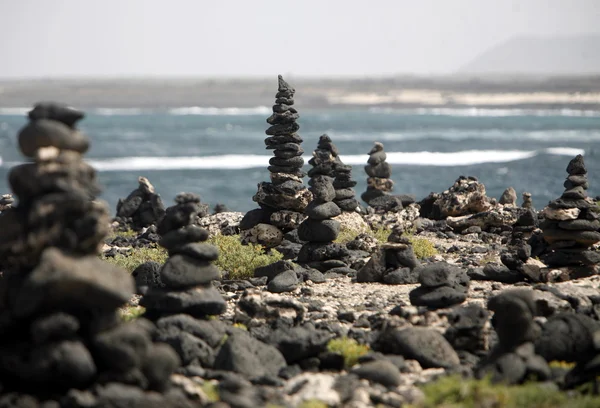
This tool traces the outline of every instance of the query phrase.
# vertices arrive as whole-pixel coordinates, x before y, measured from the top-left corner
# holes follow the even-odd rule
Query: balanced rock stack
[[[537,307],[531,290],[518,289],[505,291],[495,296],[488,301],[488,309],[494,312],[492,323],[498,338],[498,342],[487,357],[481,361],[476,370],[476,375],[480,378],[491,374],[491,380],[497,382],[501,381],[510,384],[519,384],[531,377],[539,381],[544,381],[550,377],[550,369],[545,359],[536,353],[536,348],[534,343],[540,334],[540,329],[534,318],[537,313]]]
[[[30,122],[21,130],[18,138],[21,152],[33,161],[14,167],[10,173],[9,180],[19,204],[0,214],[0,257],[4,264],[4,273],[0,281],[0,377],[2,395],[10,399],[7,406],[71,406],[80,406],[76,401],[84,397],[87,406],[121,405],[123,393],[136,396],[136,406],[144,406],[150,399],[167,405],[177,403],[170,397],[146,394],[143,390],[163,391],[170,384],[169,378],[179,364],[178,357],[168,345],[152,343],[152,325],[142,319],[137,322],[123,323],[117,309],[128,302],[133,292],[133,281],[127,272],[100,260],[97,254],[110,225],[106,203],[90,200],[98,190],[94,169],[83,162],[82,157],[89,145],[89,139],[73,126],[84,116],[79,111],[55,104],[38,104],[29,114]],[[17,392],[28,393],[30,397],[19,396]],[[29,402],[21,405],[23,399]]]
[[[411,291],[409,296],[411,304],[417,306],[425,306],[432,309],[446,308],[463,302],[466,300],[470,283],[470,279],[465,270],[455,265],[444,262],[438,262],[421,266],[414,271],[419,274],[418,280],[421,286]]]
[[[146,177],[138,177],[139,186],[129,194],[127,198],[123,199],[119,199],[116,209],[116,220],[121,226],[129,228],[135,231],[158,223],[165,213],[165,208],[160,195],[156,193],[154,187]]]
[[[313,168],[309,170],[308,175],[312,177],[317,174],[333,177],[333,186],[335,190],[335,197],[333,201],[341,210],[352,212],[356,210],[359,204],[355,197],[355,192],[352,188],[358,183],[352,177],[351,173],[352,167],[343,163],[339,157],[339,153],[337,147],[333,144],[331,138],[325,134],[320,136],[317,148],[313,153],[313,157],[308,162]]]
[[[279,87],[272,115],[266,121],[271,125],[265,133],[270,136],[265,139],[266,148],[273,150],[274,155],[269,162],[270,182],[263,182],[259,183],[257,192],[252,199],[262,207],[248,212],[240,224],[240,230],[249,230],[261,223],[275,225],[285,231],[296,228],[303,218],[302,214],[312,197],[302,180],[305,174],[302,170],[304,163],[302,156],[304,151],[301,147],[302,139],[297,133],[299,126],[296,121],[299,117],[297,110],[293,107],[295,90],[279,75],[278,80]]]
[[[365,167],[365,171],[369,177],[367,179],[367,189],[361,196],[362,200],[371,206],[371,201],[380,197],[388,196],[390,191],[393,189],[394,183],[390,178],[391,176],[391,166],[386,162],[387,156],[384,150],[383,144],[379,142],[375,142],[374,147],[370,150],[369,155],[368,163]],[[401,202],[399,202],[400,208],[402,208]]]
[[[415,254],[411,243],[409,239],[402,236],[403,232],[401,229],[394,229],[387,239],[387,242],[380,245],[367,263],[357,273],[357,282],[382,282],[390,284],[413,284],[418,282],[419,275],[418,270],[419,262]]]
[[[300,240],[308,242],[302,246],[296,262],[317,269],[322,272],[334,268],[348,266],[340,259],[348,253],[339,244],[333,243],[340,231],[340,222],[331,218],[341,215],[341,209],[332,201],[335,197],[335,191],[332,185],[330,177],[323,175],[316,175],[310,179],[309,184],[314,198],[304,212],[309,217],[300,224],[298,231],[298,236]]]
[[[553,267],[585,265],[590,266],[600,263],[600,253],[590,250],[591,246],[600,241],[600,210],[593,201],[587,195],[586,191],[588,187],[587,173],[582,154],[571,160],[567,168],[568,177],[564,183],[565,190],[561,197],[550,202],[542,212],[546,220],[541,225],[544,240],[550,245],[548,252],[540,258],[549,266]]]
[[[522,194],[523,200],[523,202],[521,206],[523,208],[530,209],[534,209],[532,200],[532,196],[531,193],[527,192],[525,192]]]
[[[163,287],[150,287],[139,303],[146,308],[145,316],[153,320],[163,316],[181,313],[187,314],[199,318],[211,315],[220,315],[225,309],[225,302],[218,291],[212,286],[212,281],[220,278],[220,270],[211,263],[218,258],[218,250],[215,246],[204,243],[208,238],[208,231],[194,224],[201,204],[200,199],[196,194],[188,193],[181,193],[175,199],[176,205],[167,208],[165,216],[158,226],[158,232],[161,236],[160,245],[168,250],[169,258],[160,270],[160,281]]]

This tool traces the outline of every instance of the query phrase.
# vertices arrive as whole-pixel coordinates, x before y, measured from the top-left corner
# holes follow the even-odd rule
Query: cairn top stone
[[[380,142],[375,142],[373,147],[372,148],[369,152],[368,154],[373,154],[380,151],[383,151],[384,147],[382,143]]]
[[[84,113],[66,105],[53,102],[42,102],[36,104],[32,110],[28,114],[29,119],[33,121],[41,119],[46,119],[58,121],[74,129],[76,122],[77,122],[85,117]]]
[[[288,84],[283,78],[282,75],[278,75],[278,91],[281,92],[289,92],[293,95],[294,92],[295,94],[295,89]]]
[[[52,148],[56,150],[55,157],[60,150],[71,150],[83,154],[89,149],[90,141],[87,136],[80,132],[59,121],[50,119],[38,119],[27,124],[19,133],[18,138],[19,147],[22,153],[26,156],[32,158],[38,157],[39,151],[45,148]]]
[[[570,175],[582,175],[587,173],[587,171],[585,167],[583,155],[579,154],[569,162],[569,163],[566,170],[569,174]]]

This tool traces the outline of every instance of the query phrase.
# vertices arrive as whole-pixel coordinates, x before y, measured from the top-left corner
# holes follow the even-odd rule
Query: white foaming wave
[[[272,110],[266,106],[258,106],[250,108],[228,107],[224,108],[208,107],[186,107],[169,109],[168,113],[172,115],[195,115],[218,116],[233,116],[256,115],[268,115]]]
[[[126,157],[122,158],[89,160],[90,164],[100,171],[132,171],[218,169],[230,170],[266,167],[272,156],[264,155],[219,155],[217,156],[159,157]],[[586,153],[581,149],[562,147],[557,147],[540,150],[525,151],[521,150],[470,150],[454,152],[431,152],[427,151],[415,152],[387,152],[387,162],[391,164],[397,164],[421,166],[460,166],[490,163],[503,163],[531,158],[540,154],[547,154],[573,156]],[[369,156],[364,155],[344,155],[339,157],[344,163],[352,165],[365,165]]]
[[[101,160],[89,160],[88,163],[100,171],[146,170],[173,170],[196,169],[246,169],[258,167],[267,167],[271,156],[261,155],[220,155],[218,156],[166,157],[129,157]]]
[[[27,115],[31,108],[19,107],[6,107],[4,108],[0,107],[0,116],[20,116]]]
[[[132,116],[145,114],[153,112],[150,110],[138,108],[96,108],[91,111],[93,114],[101,116]]]
[[[556,116],[579,117],[600,117],[600,111],[595,110],[561,109],[513,109],[491,108],[419,108],[413,109],[391,108],[382,108],[374,107],[369,109],[370,113],[386,114],[417,115],[449,116],[466,117],[501,117],[524,116]]]

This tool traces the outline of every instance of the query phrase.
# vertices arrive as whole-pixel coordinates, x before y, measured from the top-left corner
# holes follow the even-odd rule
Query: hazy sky
[[[135,76],[268,76],[278,73],[301,75],[381,75],[399,73],[450,73],[491,46],[517,35],[563,35],[600,33],[600,0],[278,0],[0,0],[0,77]]]

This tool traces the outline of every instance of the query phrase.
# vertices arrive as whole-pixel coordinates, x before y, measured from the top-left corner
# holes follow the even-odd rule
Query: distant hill
[[[495,46],[481,54],[469,63],[459,69],[458,74],[519,74],[530,75],[534,74],[555,75],[573,75],[596,74],[600,73],[600,35],[581,35],[566,37],[516,37]]]

